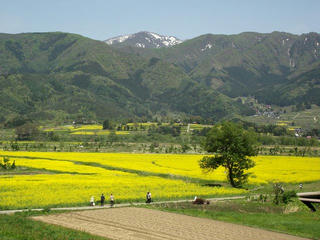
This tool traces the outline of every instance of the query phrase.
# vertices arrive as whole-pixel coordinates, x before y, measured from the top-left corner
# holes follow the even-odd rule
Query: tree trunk
[[[227,175],[229,175],[229,179],[230,183],[232,186],[232,187],[236,187],[233,179],[233,172],[231,167],[228,167],[229,174]]]

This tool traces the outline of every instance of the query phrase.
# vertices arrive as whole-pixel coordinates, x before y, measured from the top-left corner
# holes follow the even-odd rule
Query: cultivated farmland
[[[17,166],[17,170],[0,175],[0,208],[5,209],[12,209],[19,208],[87,205],[92,194],[97,200],[101,193],[107,194],[114,193],[117,202],[143,201],[147,191],[151,191],[156,200],[171,199],[183,199],[198,196],[210,197],[235,194],[244,194],[248,190],[229,188],[225,183],[224,169],[221,168],[211,174],[203,174],[197,163],[202,155],[147,154],[99,153],[10,152],[1,151],[1,156],[9,156],[10,160],[14,160]],[[256,165],[251,171],[252,175],[249,179],[249,184],[256,185],[277,182],[295,183],[316,181],[320,180],[320,158],[273,156],[259,156],[254,158]],[[219,182],[222,186],[211,187]],[[20,173],[18,168],[24,168]]]

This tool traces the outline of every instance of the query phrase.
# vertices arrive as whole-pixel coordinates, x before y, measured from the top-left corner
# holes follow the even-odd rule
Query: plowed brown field
[[[119,208],[74,212],[53,215],[33,217],[34,219],[53,224],[60,225],[65,227],[84,231],[111,239],[132,240],[179,240],[183,239],[188,240],[240,240],[292,240],[305,239],[289,235],[228,223],[207,219],[194,217],[148,209],[128,207],[130,208]]]

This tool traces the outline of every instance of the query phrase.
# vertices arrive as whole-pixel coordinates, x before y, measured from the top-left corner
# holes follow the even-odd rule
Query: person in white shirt
[[[151,198],[151,192],[147,192],[146,199],[146,203],[151,203],[152,199]]]
[[[90,206],[95,206],[94,196],[91,196],[90,201]]]
[[[111,193],[110,198],[110,202],[111,208],[114,204],[114,197],[112,193]]]

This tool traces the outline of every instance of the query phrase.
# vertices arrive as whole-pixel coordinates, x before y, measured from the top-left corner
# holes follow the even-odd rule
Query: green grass
[[[318,212],[311,212],[310,210],[297,200],[286,206],[284,205],[277,206],[269,202],[264,203],[255,201],[240,200],[236,201],[215,202],[208,205],[194,205],[190,203],[166,204],[151,206],[148,207],[161,210],[189,215],[199,217],[207,218],[240,224],[289,234],[316,239],[320,239],[320,210],[318,206]]]
[[[285,191],[290,191],[294,190],[296,192],[310,192],[319,191],[320,187],[320,181],[315,181],[313,182],[304,182],[303,184],[303,188],[301,189],[299,188],[299,184],[297,183],[282,183],[283,188],[284,186]],[[245,186],[247,187],[252,194],[272,194],[273,192],[273,184],[271,183],[267,184],[265,184],[260,186],[250,185]]]
[[[31,214],[27,213],[22,214],[8,215],[0,215],[0,239],[3,240],[105,240],[106,238],[91,235],[87,233],[79,231],[73,230],[58,226],[48,224],[33,220],[27,217]]]

